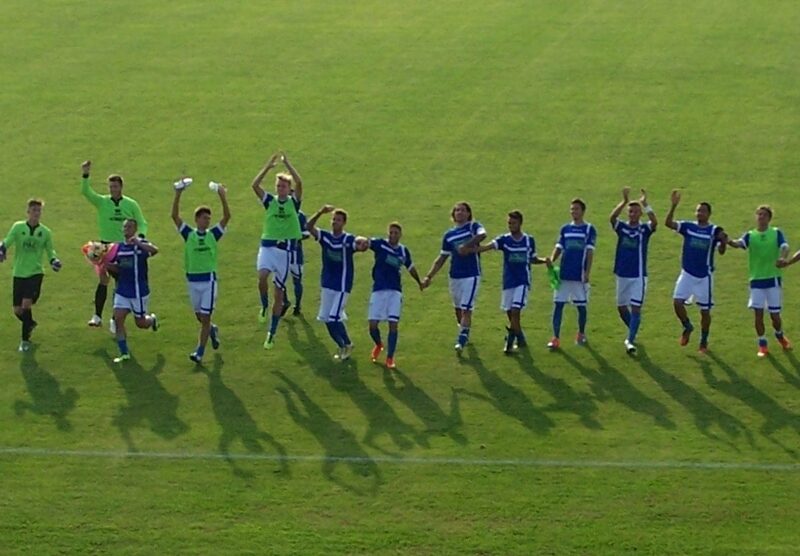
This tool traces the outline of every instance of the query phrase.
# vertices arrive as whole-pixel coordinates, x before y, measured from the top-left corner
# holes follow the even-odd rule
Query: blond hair
[[[291,174],[286,172],[281,172],[276,175],[276,179],[275,184],[277,185],[280,180],[286,181],[290,184],[290,188],[293,184],[293,179]]]

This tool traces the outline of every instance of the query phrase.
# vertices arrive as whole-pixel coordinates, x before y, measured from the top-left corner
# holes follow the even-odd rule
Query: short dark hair
[[[395,221],[394,221],[389,224],[389,228],[395,228],[402,233],[402,227],[399,222]]]
[[[204,214],[208,214],[209,216],[213,213],[212,212],[209,206],[200,206],[195,209],[194,213],[194,217],[197,218],[200,216]]]
[[[114,182],[119,183],[120,187],[124,187],[124,182],[122,176],[117,174],[111,174],[113,175],[109,175],[108,180],[109,183]]]
[[[773,216],[773,211],[770,205],[763,204],[759,206],[758,206],[756,210],[756,212],[763,211],[767,212],[771,220]]]
[[[342,216],[345,223],[347,222],[348,214],[344,209],[338,209],[338,208],[333,211],[333,216],[340,215]]]
[[[37,198],[32,198],[27,201],[27,208],[29,209],[33,207],[43,207],[45,202],[41,199]]]
[[[709,216],[712,212],[712,208],[710,203],[704,201],[699,203],[699,206],[704,206],[708,210]]]
[[[513,210],[506,215],[510,218],[517,220],[522,224],[523,222],[523,217],[522,213],[518,210]]]
[[[583,212],[584,211],[585,213],[586,207],[586,203],[580,198],[573,198],[570,203],[570,205],[576,204],[580,206]]]
[[[454,219],[455,209],[459,206],[464,206],[467,211],[469,215],[469,220],[472,220],[472,210],[470,204],[465,201],[461,201],[456,203],[455,204],[451,211],[451,219]]]
[[[138,221],[134,218],[126,218],[123,222],[123,224],[125,224],[129,222],[132,222],[137,230],[138,230]]]
[[[642,204],[638,201],[632,201],[628,203],[628,207],[632,207],[636,206],[637,207],[642,208]]]

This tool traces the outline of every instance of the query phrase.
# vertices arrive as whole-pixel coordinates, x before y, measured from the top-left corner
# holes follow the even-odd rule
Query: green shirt
[[[224,229],[218,224],[202,233],[184,223],[178,230],[185,241],[184,261],[186,274],[189,281],[207,281],[215,278],[215,274],[217,270],[217,244],[224,233]]]
[[[294,239],[297,240],[302,239],[302,232],[298,215],[300,203],[294,197],[290,197],[283,201],[267,192],[262,201],[265,211],[261,239],[269,241],[285,241]]]
[[[765,281],[764,286],[771,282],[775,283],[782,275],[782,270],[776,267],[776,262],[779,258],[782,245],[787,245],[782,232],[777,228],[771,227],[764,231],[750,230],[742,238],[748,251],[748,264],[751,286],[756,287],[762,286],[761,281]]]
[[[110,195],[101,195],[92,190],[88,178],[82,178],[81,185],[81,193],[97,210],[97,220],[101,241],[110,242],[124,242],[124,236],[122,228],[125,220],[130,218],[136,220],[138,225],[138,232],[143,235],[147,235],[147,223],[137,202],[129,197],[124,196],[115,202]]]
[[[46,252],[50,262],[57,257],[53,245],[51,229],[41,224],[31,227],[25,220],[14,223],[2,243],[8,248],[15,248],[13,271],[13,277],[26,278],[36,275],[43,274],[42,256]]]

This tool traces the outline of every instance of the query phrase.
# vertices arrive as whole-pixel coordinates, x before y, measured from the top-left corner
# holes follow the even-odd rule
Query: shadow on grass
[[[15,400],[14,407],[16,416],[23,416],[26,411],[39,415],[52,417],[58,430],[67,432],[72,430],[72,426],[67,417],[74,408],[79,396],[76,390],[70,387],[62,392],[60,384],[56,378],[38,364],[35,355],[37,346],[33,345],[31,351],[24,353],[20,362],[20,369],[32,401]]]
[[[250,478],[254,476],[252,472],[242,469],[230,455],[230,446],[238,439],[250,454],[262,454],[266,452],[261,442],[268,443],[276,454],[281,473],[290,476],[290,471],[285,448],[269,434],[259,428],[242,401],[233,390],[224,383],[222,377],[223,359],[219,354],[215,354],[213,365],[211,370],[201,367],[199,372],[204,372],[209,380],[209,393],[214,415],[222,431],[218,445],[219,453],[223,455],[236,476]]]
[[[283,396],[288,413],[294,422],[312,434],[325,451],[325,458],[322,465],[322,472],[327,479],[356,494],[376,494],[382,481],[379,468],[372,458],[366,453],[357,440],[354,434],[333,419],[318,405],[311,400],[304,390],[280,371],[272,372],[285,384],[275,389]],[[365,489],[333,474],[339,463],[346,465],[354,476],[369,480],[369,487]],[[295,402],[295,398],[300,402],[303,412]]]
[[[518,421],[526,428],[536,434],[547,434],[555,425],[551,418],[540,409],[536,407],[526,395],[518,388],[506,382],[495,372],[489,370],[483,363],[476,348],[469,343],[466,348],[466,354],[458,360],[461,364],[472,368],[476,373],[484,388],[489,395],[455,388],[456,393],[462,393],[471,397],[488,403],[500,412]]]
[[[648,396],[636,388],[624,374],[612,365],[591,345],[587,344],[585,348],[597,364],[597,369],[591,369],[574,358],[565,351],[559,349],[558,353],[587,379],[590,383],[590,387],[600,401],[609,397],[634,412],[642,414],[652,419],[655,424],[667,429],[675,429],[676,425],[670,418],[669,409],[663,404],[657,400]]]
[[[435,400],[419,387],[404,373],[398,369],[390,370],[383,367],[383,381],[389,393],[411,410],[420,420],[424,424],[425,428],[419,440],[424,447],[429,448],[428,438],[435,436],[449,436],[456,444],[464,445],[468,443],[467,438],[457,430],[463,423],[461,418],[459,401],[455,392],[451,390],[450,408],[449,415],[444,411]]]
[[[301,339],[295,327],[297,320],[293,320],[287,323],[287,333],[293,349],[308,363],[315,375],[326,380],[337,391],[347,394],[367,420],[368,427],[362,442],[366,445],[388,455],[396,456],[400,455],[380,447],[376,442],[376,438],[386,434],[399,450],[407,451],[414,447],[414,440],[421,445],[425,444],[424,436],[400,418],[385,399],[370,389],[360,378],[358,372],[357,353],[349,360],[342,363],[333,361],[312,326],[304,319],[299,319],[305,335],[305,342]]]
[[[772,436],[775,432],[788,427],[800,435],[800,416],[784,408],[772,398],[756,387],[726,362],[713,352],[709,352],[706,356],[696,358],[707,384],[712,388],[741,401],[764,418],[764,422],[759,431],[772,442],[783,449],[786,453],[797,459],[798,453],[796,449],[784,445]],[[720,380],[714,374],[712,367],[712,362],[727,375],[727,380]]]
[[[539,386],[553,397],[556,402],[544,407],[544,411],[567,412],[574,413],[582,425],[591,430],[602,430],[602,424],[595,418],[598,408],[595,402],[588,393],[578,393],[562,379],[548,376],[536,366],[528,349],[524,346],[516,353],[515,358],[521,370],[526,374]]]
[[[166,390],[157,377],[165,365],[165,358],[159,353],[154,368],[148,371],[144,370],[135,357],[120,364],[115,364],[106,350],[99,350],[94,353],[100,358],[113,373],[126,395],[127,405],[120,408],[112,423],[118,428],[130,452],[138,451],[130,432],[135,428],[147,426],[155,433],[165,439],[173,439],[189,431],[189,426],[176,415],[180,399]]]
[[[756,447],[752,435],[743,422],[726,412],[718,408],[699,392],[672,374],[667,372],[652,362],[644,346],[639,345],[637,359],[642,368],[662,389],[668,395],[692,414],[696,428],[703,434],[712,439],[725,442],[734,449],[738,451],[738,447],[728,439],[719,437],[710,430],[712,425],[717,425],[729,438],[738,438],[741,434],[745,437],[751,447]]]
[[[791,351],[786,351],[786,356],[790,363],[794,368],[794,373],[787,369],[778,359],[778,358],[771,354],[768,356],[769,360],[775,368],[782,376],[786,382],[800,390],[800,363]]]

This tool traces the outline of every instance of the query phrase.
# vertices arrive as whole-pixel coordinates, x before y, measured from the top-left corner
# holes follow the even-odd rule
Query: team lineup
[[[374,258],[367,327],[373,343],[371,358],[375,363],[385,349],[387,368],[395,368],[403,296],[401,275],[404,267],[422,291],[428,288],[449,259],[449,289],[459,330],[453,348],[460,354],[469,341],[473,314],[481,282],[480,254],[498,250],[503,256],[501,307],[509,320],[502,350],[509,355],[528,344],[520,319],[532,287],[531,265],[545,265],[554,294],[550,350],[560,349],[563,312],[567,303],[576,306],[578,327],[575,344],[585,345],[591,275],[598,230],[585,220],[586,202],[578,197],[570,202],[570,222],[561,227],[557,243],[548,257],[539,257],[534,236],[523,231],[523,214],[515,209],[507,214],[508,231],[485,244],[487,234],[467,202],[456,203],[450,214],[453,225],[443,235],[440,252],[425,275],[420,277],[408,248],[402,244],[402,225],[391,221],[385,237],[357,236],[346,231],[348,212],[327,204],[307,218],[302,210],[303,180],[284,152],[271,156],[251,184],[265,212],[256,263],[260,301],[258,320],[267,327],[264,349],[274,350],[281,320],[294,304],[293,315],[302,314],[304,240],[319,242],[322,260],[318,320],[324,323],[336,347],[334,358],[343,362],[353,355],[353,344],[346,326],[346,306],[355,278],[354,254],[372,250]],[[776,340],[784,350],[792,347],[782,328],[782,269],[800,260],[800,251],[791,256],[783,231],[771,225],[773,209],[765,204],[755,210],[755,227],[737,239],[730,239],[723,228],[712,223],[710,203],[698,203],[694,220],[675,220],[675,213],[682,196],[674,190],[664,225],[683,237],[681,268],[672,295],[674,312],[681,325],[680,345],[687,346],[695,329],[686,308],[694,302],[700,310],[699,352],[708,350],[713,294],[714,258],[730,248],[747,250],[750,288],[748,307],[753,310],[759,358],[769,354],[764,315],[768,311]],[[130,313],[137,328],[158,331],[159,319],[149,308],[148,260],[160,252],[147,238],[148,225],[137,202],[123,194],[124,179],[115,173],[107,178],[108,194],[102,195],[90,188],[91,161],[81,164],[81,193],[96,210],[99,239],[82,247],[97,276],[90,327],[102,327],[109,286],[114,281],[110,328],[120,351],[114,362],[123,363],[131,358],[125,321]],[[213,224],[211,207],[201,205],[193,212],[193,227],[181,217],[181,198],[193,180],[184,177],[175,182],[171,218],[184,243],[184,267],[191,306],[199,325],[197,344],[188,358],[200,365],[210,340],[212,349],[220,348],[220,331],[212,320],[218,298],[217,253],[231,217],[226,187],[213,181],[208,186],[219,195],[223,216]],[[626,352],[634,356],[646,296],[648,247],[660,223],[643,190],[639,199],[632,199],[629,187],[624,189],[608,220],[617,237],[614,265],[617,309],[626,329],[623,342]],[[50,229],[41,222],[44,201],[32,198],[27,205],[27,219],[14,223],[0,244],[0,263],[6,259],[9,248],[14,251],[12,307],[21,325],[20,352],[30,351],[32,333],[37,325],[32,312],[42,290],[45,257],[54,273],[61,269]],[[277,173],[273,193],[262,188],[263,179],[281,163],[286,171]],[[319,218],[331,214],[330,231],[318,228]],[[381,334],[380,323],[389,324],[385,345]],[[290,278],[294,300],[288,295]],[[270,312],[270,281],[272,285],[272,308]]]

